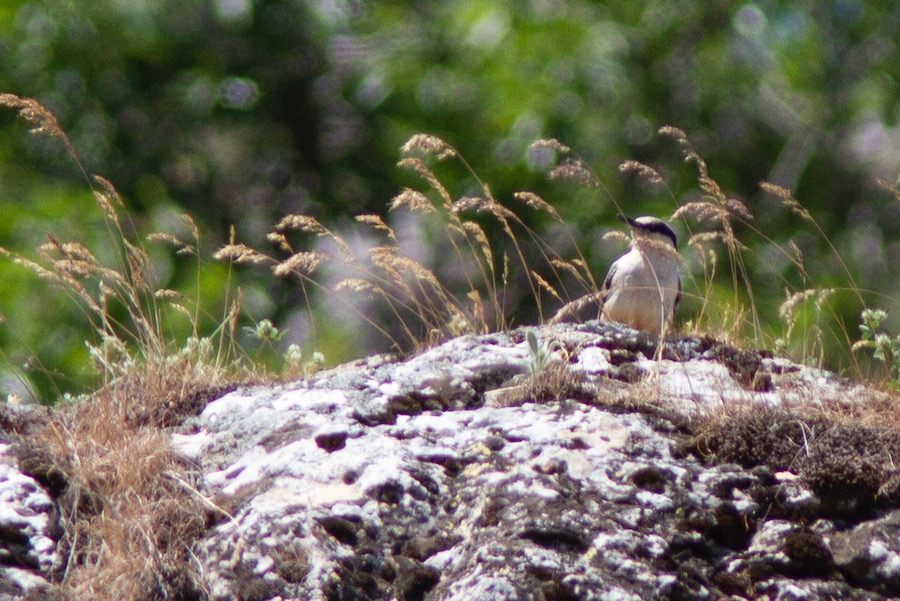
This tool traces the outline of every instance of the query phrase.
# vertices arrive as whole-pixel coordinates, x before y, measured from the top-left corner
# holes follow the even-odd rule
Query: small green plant
[[[529,374],[533,377],[537,376],[546,370],[553,360],[553,353],[561,349],[558,341],[553,341],[549,343],[540,340],[533,330],[526,331],[526,340],[529,354],[525,361],[525,365]]]
[[[242,330],[260,345],[254,359],[256,371],[268,378],[283,380],[299,379],[307,377],[319,371],[325,365],[325,357],[321,352],[315,351],[308,357],[304,356],[301,347],[296,344],[291,344],[282,352],[277,351],[279,344],[290,331],[286,329],[279,329],[270,319],[262,319],[254,326],[245,326]]]
[[[591,398],[595,392],[584,386],[584,372],[570,370],[566,351],[557,339],[552,341],[541,340],[533,328],[525,332],[528,355],[520,361],[527,373],[515,377],[516,384],[497,391],[494,402],[497,406],[506,407],[520,405],[526,402],[563,402],[573,399],[582,399]],[[557,353],[562,354],[561,359],[553,356]]]
[[[282,377],[286,379],[297,379],[310,376],[320,370],[325,365],[325,357],[320,351],[314,351],[309,358],[305,358],[299,345],[295,344],[290,344],[284,354],[284,363],[282,371]]]
[[[249,334],[261,342],[266,343],[276,343],[282,340],[289,330],[281,330],[274,325],[269,319],[264,319],[257,323],[256,327],[245,326],[244,330]]]
[[[900,335],[892,336],[883,329],[883,323],[887,316],[887,312],[879,309],[867,309],[862,312],[860,329],[861,339],[853,345],[853,351],[865,348],[873,350],[873,357],[882,363],[889,372],[892,386],[900,389]]]

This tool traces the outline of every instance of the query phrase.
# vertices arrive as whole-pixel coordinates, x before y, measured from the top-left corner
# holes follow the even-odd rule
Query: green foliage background
[[[347,0],[91,0],[8,0],[0,5],[0,90],[38,99],[56,113],[89,172],[107,176],[126,198],[137,234],[160,231],[186,235],[178,214],[190,212],[204,232],[202,254],[209,257],[234,223],[239,240],[266,249],[265,234],[283,214],[305,212],[339,229],[362,211],[385,215],[388,201],[413,179],[395,168],[399,147],[413,132],[432,132],[455,146],[502,202],[518,190],[535,190],[559,209],[600,279],[620,247],[598,242],[617,212],[614,198],[627,214],[669,215],[678,203],[699,196],[694,169],[683,164],[675,143],[655,135],[661,125],[675,125],[686,132],[726,192],[748,203],[758,229],[780,244],[793,239],[802,251],[812,281],[804,282],[765,239],[746,231],[755,291],[764,324],[776,335],[785,286],[848,288],[849,280],[821,237],[777,201],[760,193],[758,182],[768,180],[793,190],[844,257],[868,305],[888,308],[893,331],[900,325],[900,203],[875,183],[879,177],[895,183],[900,170],[900,5],[893,0],[760,1],[700,0],[584,0],[371,2]],[[111,243],[80,172],[58,141],[27,136],[27,126],[9,110],[0,115],[0,245],[25,253],[53,235],[103,248]],[[7,317],[0,330],[7,393],[34,386],[42,398],[85,386],[91,380],[84,343],[92,335],[76,304],[6,261],[0,267],[0,311]],[[312,329],[299,287],[254,269],[230,275],[226,266],[207,261],[198,278],[193,265],[153,247],[160,284],[202,298],[209,329],[221,318],[228,277],[240,279],[248,322],[269,318],[291,331],[284,341],[321,349],[331,363],[377,350],[380,343],[320,309],[320,327]],[[556,137],[580,155],[603,182],[599,191],[552,183],[529,161],[528,144],[540,137]],[[626,159],[637,159],[661,170],[671,192],[649,189],[616,169]],[[855,294],[839,292],[832,301],[851,338],[856,336],[860,304]],[[836,367],[849,363],[845,339],[827,342],[827,362]],[[449,172],[455,195],[476,189],[465,173]],[[524,299],[516,309],[516,323],[534,322],[536,313]]]

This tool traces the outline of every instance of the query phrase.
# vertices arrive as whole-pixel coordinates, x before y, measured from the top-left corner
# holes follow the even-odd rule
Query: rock
[[[848,530],[831,533],[831,548],[833,549],[835,565],[843,572],[849,581],[881,590],[892,595],[900,595],[900,511],[894,510],[880,518],[864,522]]]
[[[887,467],[857,481],[851,466],[865,466],[865,431],[836,436],[823,420],[799,426],[773,421],[816,389],[820,403],[849,403],[870,393],[827,374],[705,339],[677,336],[658,349],[658,340],[619,326],[594,322],[535,329],[556,360],[534,377],[523,329],[485,336],[464,336],[402,361],[378,357],[325,371],[303,382],[237,390],[215,400],[172,432],[173,445],[203,476],[203,493],[216,508],[207,531],[192,544],[210,599],[263,599],[534,600],[767,598],[772,599],[879,599],[898,592],[898,518],[886,487],[896,475]],[[44,579],[55,559],[41,541],[48,528],[39,524],[27,532],[33,563],[15,568]],[[728,407],[746,408],[746,420],[716,421]],[[828,464],[825,450],[835,451],[850,468]],[[841,485],[858,481],[858,490],[842,494]],[[39,505],[48,517],[53,503],[48,499]],[[23,586],[7,594],[23,596]]]
[[[47,493],[34,479],[20,471],[11,444],[0,438],[0,599],[17,598],[26,594],[34,594],[47,590],[48,579],[56,561],[56,542],[51,536],[57,522],[54,504]]]

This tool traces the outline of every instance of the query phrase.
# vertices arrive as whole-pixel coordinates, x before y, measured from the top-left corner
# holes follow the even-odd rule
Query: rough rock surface
[[[691,424],[731,404],[771,407],[816,399],[822,403],[869,394],[824,373],[697,338],[674,338],[657,355],[656,340],[625,328],[595,322],[533,330],[557,360],[532,377],[524,329],[496,335],[459,338],[406,360],[375,357],[336,368],[294,384],[238,390],[212,402],[172,433],[175,446],[203,472],[214,521],[194,547],[211,599],[396,600],[617,600],[757,598],[780,599],[883,599],[900,594],[900,503],[889,500],[835,510],[822,487],[789,469],[715,462],[706,457]],[[0,481],[0,600],[40,586],[56,560],[48,533],[53,504],[35,483],[2,458]]]
[[[36,592],[46,589],[47,577],[56,562],[56,543],[53,538],[56,521],[54,504],[46,491],[32,478],[19,470],[11,445],[0,437],[0,600],[10,599],[29,592]]]

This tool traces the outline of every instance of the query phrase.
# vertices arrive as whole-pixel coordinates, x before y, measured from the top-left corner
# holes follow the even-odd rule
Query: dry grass
[[[56,499],[62,531],[58,547],[60,557],[53,594],[59,599],[141,600],[162,599],[202,599],[206,594],[198,566],[191,552],[192,542],[206,530],[213,505],[200,494],[201,476],[171,448],[171,436],[164,426],[178,425],[186,416],[198,413],[210,398],[224,392],[210,387],[209,382],[185,361],[172,361],[163,371],[150,364],[138,365],[91,396],[53,410],[44,419],[10,424],[23,469],[45,484]]]
[[[434,223],[440,239],[432,243],[443,257],[460,266],[463,285],[445,282],[434,267],[414,258],[383,215],[357,215],[357,225],[383,241],[357,255],[342,235],[308,215],[285,215],[267,236],[277,251],[267,254],[231,239],[214,257],[235,264],[267,265],[277,277],[296,277],[311,309],[310,295],[323,292],[329,299],[356,311],[353,293],[372,297],[389,319],[376,319],[360,311],[358,316],[388,339],[397,351],[419,350],[457,335],[504,330],[514,325],[510,301],[524,289],[532,295],[540,321],[558,321],[602,302],[592,269],[582,255],[566,259],[528,227],[518,212],[523,208],[541,213],[558,224],[564,221],[554,206],[533,192],[516,192],[509,207],[501,203],[456,149],[434,135],[416,134],[402,146],[399,166],[421,178],[422,190],[404,189],[389,203],[391,212],[408,211]],[[773,348],[808,363],[824,363],[827,337],[841,340],[849,350],[855,339],[843,326],[829,303],[831,297],[849,290],[864,309],[867,303],[848,266],[807,209],[786,189],[764,181],[760,187],[809,224],[826,243],[843,269],[847,285],[841,289],[817,287],[805,268],[803,254],[794,242],[777,243],[755,226],[752,213],[743,201],[727,196],[682,130],[664,126],[658,133],[677,142],[685,161],[695,166],[701,197],[680,205],[671,189],[669,194],[676,209],[669,219],[683,221],[691,234],[686,242],[699,273],[686,273],[685,295],[698,307],[685,328],[695,333],[711,334],[733,343]],[[199,300],[191,307],[173,290],[152,290],[147,281],[148,257],[139,244],[129,243],[117,211],[124,205],[110,182],[100,177],[86,178],[119,247],[119,266],[107,268],[85,247],[52,239],[40,249],[38,260],[0,251],[71,294],[85,307],[98,335],[91,352],[107,381],[126,371],[134,358],[161,365],[173,351],[162,333],[167,313],[185,314],[196,326]],[[792,265],[802,286],[785,284],[781,331],[773,336],[774,324],[763,324],[747,260],[754,252],[737,232],[747,232],[778,251]],[[553,139],[536,141],[528,151],[545,156],[551,180],[569,180],[594,189],[603,184],[569,147]],[[61,139],[80,166],[74,149],[52,113],[35,101],[3,93],[0,105],[15,109],[39,133]],[[215,361],[218,368],[227,365],[237,351],[232,340],[239,307],[234,302],[223,315]],[[457,196],[438,175],[437,164],[461,165],[467,184],[474,183],[479,192]],[[629,159],[619,169],[650,184],[653,189],[666,189],[665,177],[652,167]],[[184,242],[164,233],[152,235],[149,241],[174,245],[178,253],[197,256],[200,232],[186,215],[194,240]],[[319,276],[325,267],[342,273],[340,281],[328,284]],[[126,309],[130,323],[116,323],[111,307]],[[730,280],[730,297],[725,303],[719,294],[723,277]],[[824,317],[844,329],[839,332],[825,332]],[[638,214],[641,210],[625,210],[609,195],[619,213]],[[896,184],[880,183],[900,199]],[[856,376],[863,376],[861,364],[855,364]]]
[[[172,598],[203,598],[203,586],[191,554],[190,543],[206,529],[206,507],[191,489],[197,477],[172,451],[169,434],[142,414],[147,399],[166,403],[177,402],[172,391],[184,382],[171,382],[162,399],[150,396],[156,391],[144,389],[146,379],[137,377],[98,392],[88,401],[58,410],[19,444],[28,450],[22,465],[31,474],[60,488],[58,503],[63,534],[58,549],[64,559],[58,595],[63,598],[134,600]]]
[[[195,489],[196,474],[173,452],[165,427],[178,424],[185,416],[198,413],[209,399],[241,380],[252,377],[252,371],[241,365],[234,341],[240,298],[228,304],[220,326],[211,337],[199,337],[199,298],[192,304],[176,291],[153,288],[149,256],[142,246],[130,239],[119,213],[124,204],[112,184],[101,176],[88,177],[73,147],[51,112],[35,101],[3,93],[0,105],[16,109],[34,127],[31,132],[60,138],[84,174],[119,255],[113,265],[108,265],[83,244],[49,238],[33,258],[1,248],[0,253],[72,297],[84,309],[97,337],[88,347],[101,381],[99,391],[53,410],[42,423],[13,423],[23,466],[56,493],[63,532],[59,546],[62,557],[55,594],[59,598],[135,600],[204,598],[205,591],[190,549],[193,540],[206,529],[206,512],[211,504]],[[173,245],[177,254],[198,257],[199,230],[188,215],[183,218],[194,239],[186,242],[166,233],[152,234],[148,242]],[[168,319],[177,316],[192,323],[193,336],[179,346],[172,343]]]
[[[748,250],[735,233],[735,222],[747,225],[754,219],[745,204],[737,199],[727,197],[718,184],[710,175],[706,164],[690,143],[685,133],[674,127],[660,128],[661,135],[670,137],[678,143],[687,162],[695,164],[698,174],[698,183],[703,194],[700,200],[686,203],[674,212],[671,220],[689,217],[697,222],[710,224],[715,229],[692,235],[686,244],[697,252],[703,270],[700,296],[703,300],[699,314],[695,320],[695,324],[711,325],[705,322],[711,303],[712,288],[717,267],[717,255],[710,244],[716,242],[725,246],[732,283],[732,295],[729,314],[716,328],[726,339],[735,340],[747,339],[746,333],[741,331],[745,320],[749,320],[754,341],[761,344],[758,333],[762,332],[750,277],[743,254]],[[749,304],[749,308],[744,305],[744,298]]]
[[[441,238],[433,243],[462,268],[462,290],[441,280],[432,268],[415,259],[386,220],[378,215],[362,215],[355,218],[358,224],[386,242],[369,247],[364,256],[356,256],[344,238],[308,215],[286,215],[267,237],[286,258],[261,253],[233,240],[214,255],[217,259],[239,263],[267,264],[277,277],[296,276],[306,296],[313,289],[352,309],[354,304],[344,295],[349,292],[366,294],[385,307],[394,327],[373,321],[369,315],[358,312],[359,317],[388,339],[397,352],[419,350],[462,334],[478,334],[507,329],[511,326],[506,290],[511,281],[524,283],[534,298],[542,321],[545,304],[564,301],[559,282],[565,277],[573,278],[588,289],[597,289],[583,256],[570,261],[561,257],[533,231],[515,211],[500,203],[455,149],[435,136],[416,134],[403,147],[399,166],[414,173],[424,182],[425,190],[403,189],[389,204],[391,212],[408,211],[439,224],[435,230]],[[458,161],[468,178],[480,186],[480,194],[455,197],[437,175],[432,165],[448,161]],[[551,220],[563,222],[556,209],[533,192],[517,192],[512,198],[531,210],[545,213]],[[323,264],[344,274],[335,286],[329,287],[314,276]],[[534,268],[531,254],[523,249],[519,238],[524,234],[532,241],[543,263],[540,270]],[[492,240],[491,230],[499,231],[506,244]],[[311,250],[301,246],[310,240],[319,247]],[[575,160],[568,168],[573,177],[577,168]]]
[[[702,455],[715,462],[735,462],[747,467],[767,466],[774,472],[790,472],[798,476],[824,500],[835,517],[869,511],[879,507],[896,507],[900,502],[900,469],[894,461],[900,454],[900,411],[896,396],[869,391],[827,399],[811,397],[793,404],[787,403],[777,406],[761,405],[757,403],[731,404],[694,422],[694,447]]]
[[[586,378],[582,372],[569,369],[566,363],[559,361],[552,361],[541,371],[521,378],[521,381],[505,388],[494,390],[489,395],[489,406],[504,407],[519,406],[526,403],[561,403],[574,400],[593,403],[600,393],[597,388],[586,383]]]
[[[433,243],[440,253],[462,267],[463,285],[448,283],[431,267],[413,258],[383,215],[357,216],[357,223],[385,241],[369,248],[365,256],[356,256],[342,236],[307,215],[289,215],[279,222],[268,237],[287,258],[261,253],[233,240],[215,256],[236,263],[267,263],[278,277],[297,276],[306,295],[313,289],[350,308],[355,307],[347,292],[367,295],[385,308],[390,320],[374,321],[368,313],[359,315],[401,352],[419,350],[459,335],[504,330],[516,324],[510,314],[510,297],[530,292],[541,323],[598,317],[603,300],[591,267],[576,249],[576,258],[564,258],[525,224],[517,212],[523,208],[539,211],[558,224],[564,222],[557,209],[534,192],[515,192],[510,208],[501,203],[456,150],[439,138],[418,133],[403,146],[400,167],[416,174],[424,184],[423,190],[404,189],[390,202],[390,211],[408,211],[439,225],[433,230],[443,238]],[[700,198],[679,204],[672,190],[667,190],[676,208],[669,220],[681,220],[690,233],[683,255],[694,270],[685,269],[683,295],[694,312],[683,328],[695,334],[711,334],[733,344],[773,349],[805,363],[824,366],[828,349],[840,342],[857,378],[866,378],[865,368],[850,351],[855,341],[832,304],[832,297],[849,291],[863,309],[867,301],[840,254],[808,211],[785,188],[762,182],[761,191],[778,197],[786,208],[800,216],[826,243],[841,265],[848,284],[842,288],[816,286],[805,266],[802,252],[794,241],[776,242],[756,225],[751,210],[742,200],[726,195],[682,130],[664,126],[659,133],[676,141],[686,162],[696,167]],[[794,271],[781,276],[786,295],[780,311],[761,311],[750,266],[760,260],[755,251],[761,245],[776,250]],[[540,155],[551,180],[567,180],[595,189],[602,184],[573,150],[556,140],[537,140],[529,150]],[[457,197],[437,174],[436,165],[448,161],[460,164],[468,180],[478,186],[481,192]],[[667,188],[660,171],[636,161],[624,161],[619,170],[648,182],[654,190]],[[337,266],[344,275],[337,285],[329,287],[316,277],[320,268]],[[641,210],[622,208],[611,194],[609,199],[620,214],[640,214]],[[782,324],[765,323],[764,315],[780,315]],[[628,241],[621,232],[613,231],[608,237]]]
[[[662,127],[658,133],[677,142],[686,162],[695,166],[701,195],[698,199],[680,205],[672,190],[667,191],[676,209],[668,220],[682,220],[690,234],[687,244],[701,273],[685,272],[683,296],[692,300],[697,309],[685,327],[695,334],[710,334],[735,344],[749,344],[756,347],[773,346],[760,317],[747,258],[752,251],[738,236],[738,228],[761,234],[754,226],[751,211],[741,200],[727,196],[710,174],[707,164],[693,147],[684,132],[674,127]],[[597,178],[590,174],[583,161],[573,157],[571,149],[553,140],[542,140],[532,146],[541,149],[551,149],[559,154],[561,160],[548,172],[551,179],[566,178],[593,188],[599,185]],[[603,294],[589,289],[589,293],[565,304],[551,322],[569,320],[576,315],[584,317],[599,315]],[[639,178],[655,190],[667,189],[665,180],[657,169],[634,160],[627,160],[620,165],[621,173]],[[730,297],[724,304],[718,294],[721,271],[730,279]],[[638,215],[642,210],[622,207],[611,195],[609,199],[619,214]],[[612,231],[603,238],[628,243],[628,238],[618,231]],[[720,264],[722,256],[727,260],[724,269]],[[801,270],[803,262],[795,261]],[[691,222],[698,231],[692,231]]]
[[[37,257],[31,258],[1,247],[0,253],[72,297],[83,309],[97,337],[88,347],[104,386],[129,373],[135,365],[153,366],[163,372],[170,370],[172,361],[178,363],[177,371],[192,380],[206,379],[213,388],[229,377],[228,371],[239,364],[241,357],[234,342],[234,334],[240,309],[240,296],[227,303],[219,327],[211,337],[200,338],[200,299],[187,299],[175,290],[154,288],[151,262],[142,242],[133,240],[128,231],[134,229],[119,216],[125,205],[112,183],[101,176],[88,176],[74,148],[51,112],[32,99],[25,99],[9,94],[1,94],[0,106],[15,108],[24,119],[35,125],[32,133],[49,135],[61,139],[83,173],[99,210],[105,219],[111,241],[117,253],[112,265],[107,264],[81,243],[60,241],[52,236],[37,249]],[[200,231],[191,217],[185,214],[182,218],[193,239],[184,241],[168,233],[152,233],[146,241],[173,246],[177,255],[194,257],[199,271]],[[177,316],[189,320],[193,334],[184,344],[173,348],[169,321]]]
[[[601,291],[588,294],[567,303],[560,308],[548,322],[549,325],[577,320],[580,316],[588,314],[593,314],[591,318],[599,318],[605,293]]]

